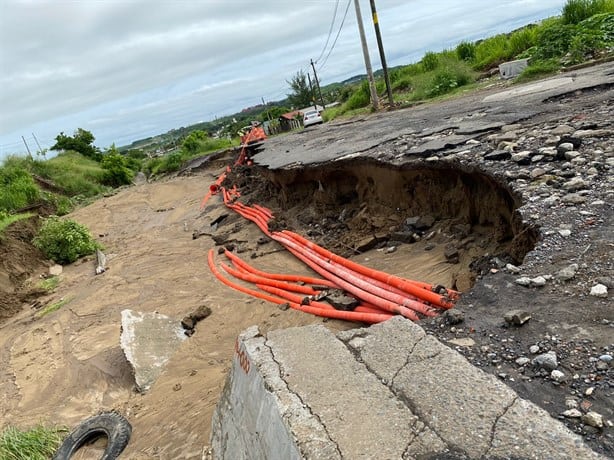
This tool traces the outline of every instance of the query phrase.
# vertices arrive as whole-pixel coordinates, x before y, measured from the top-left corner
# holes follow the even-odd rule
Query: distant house
[[[301,125],[302,111],[298,110],[282,114],[279,118],[279,125],[282,132],[290,131],[294,129],[298,129]]]

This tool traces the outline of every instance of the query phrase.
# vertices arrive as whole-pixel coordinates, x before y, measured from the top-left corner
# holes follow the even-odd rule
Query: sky
[[[287,82],[300,70],[308,72],[313,58],[322,86],[365,72],[353,0],[0,0],[0,158],[8,154],[26,152],[22,135],[32,151],[50,147],[59,133],[71,134],[78,128],[90,130],[96,138],[95,144],[103,149],[114,143],[119,146],[173,129],[237,112],[244,108],[266,102],[284,99],[290,90]],[[377,0],[376,4],[388,66],[417,62],[426,51],[437,51],[454,46],[464,40],[473,40],[513,30],[523,25],[560,13],[565,0]],[[368,0],[359,0],[373,69],[381,68]]]

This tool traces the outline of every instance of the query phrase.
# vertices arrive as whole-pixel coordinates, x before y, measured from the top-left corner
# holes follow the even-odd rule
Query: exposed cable
[[[316,60],[315,61],[316,65],[317,64],[324,54],[325,51],[328,45],[332,32],[336,18],[339,2],[339,0],[336,0],[333,16],[328,33],[328,35],[324,46],[320,54]]]
[[[351,2],[351,0],[348,0],[348,1],[345,12],[338,31],[334,41],[328,53],[325,58],[323,63],[319,66],[318,70],[319,72],[323,68],[326,63],[336,44],[342,29],[344,25],[345,20],[347,16]]]

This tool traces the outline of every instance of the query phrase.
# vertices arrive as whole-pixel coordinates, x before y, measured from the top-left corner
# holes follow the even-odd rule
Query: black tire
[[[84,421],[65,439],[53,458],[53,460],[69,460],[84,444],[101,436],[106,436],[108,439],[107,446],[100,460],[115,460],[126,447],[130,439],[132,428],[129,422],[120,414],[113,412],[107,412],[92,417]]]

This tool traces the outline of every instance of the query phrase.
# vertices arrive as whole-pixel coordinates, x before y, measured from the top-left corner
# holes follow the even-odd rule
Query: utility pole
[[[25,146],[28,152],[29,158],[31,160],[33,159],[31,153],[31,152],[27,143],[24,137],[25,136],[21,136]]]
[[[388,71],[381,35],[375,3],[375,0],[370,0],[370,4],[371,8],[374,27],[377,40],[380,57],[387,91],[390,107],[394,106],[393,96]]]
[[[39,143],[34,133],[32,133],[32,135],[38,147],[39,151],[41,155],[45,156],[44,152]]]
[[[268,120],[269,120],[270,123],[271,121],[271,119],[270,114],[268,110],[268,108],[266,111]],[[266,104],[264,98],[265,97],[261,97],[262,102],[263,106],[267,107],[266,106]]]
[[[365,62],[370,91],[371,99],[374,110],[378,110],[379,104],[377,93],[369,56],[364,29],[360,7],[359,0],[354,0],[356,12],[357,20],[362,46],[363,55]]]
[[[322,108],[324,108],[324,104],[318,78],[313,60],[311,58],[311,65],[313,69],[315,82],[318,92],[320,101]]]
[[[312,83],[309,72],[307,73],[310,90],[310,94],[314,105],[314,108],[317,112],[317,106],[315,100]]]

